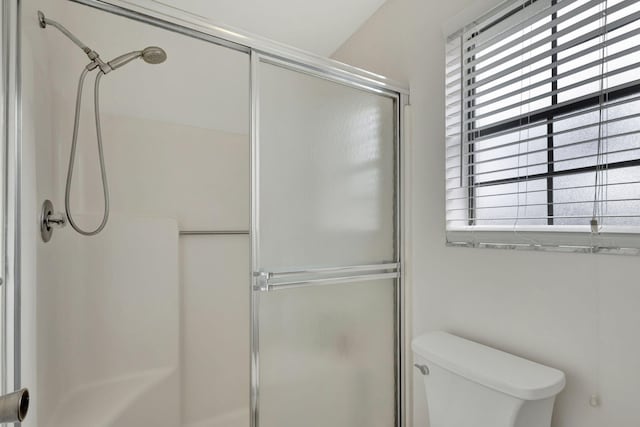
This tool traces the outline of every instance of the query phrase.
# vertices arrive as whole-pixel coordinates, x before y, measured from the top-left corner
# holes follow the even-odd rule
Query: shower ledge
[[[118,377],[95,383],[82,386],[69,393],[58,406],[47,426],[52,427],[104,427],[111,426],[125,410],[129,409],[138,399],[170,376],[176,370],[172,368],[162,368]]]

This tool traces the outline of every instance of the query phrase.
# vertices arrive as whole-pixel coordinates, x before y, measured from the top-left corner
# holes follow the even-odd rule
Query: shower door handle
[[[25,388],[15,392],[0,396],[0,423],[13,423],[22,422],[26,417],[29,407],[29,391]]]
[[[254,290],[259,291],[270,291],[282,289],[320,285],[336,284],[353,282],[358,281],[368,281],[388,279],[395,279],[400,277],[400,263],[384,263],[382,264],[377,264],[315,269],[297,269],[289,271],[269,272],[258,272],[253,274],[257,279]]]

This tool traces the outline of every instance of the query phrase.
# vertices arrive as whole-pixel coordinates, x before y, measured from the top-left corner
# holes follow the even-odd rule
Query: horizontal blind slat
[[[581,116],[601,109],[606,110],[610,108],[621,106],[633,102],[640,101],[640,94],[639,96],[631,97],[616,101],[609,101],[602,105],[599,105],[572,113],[563,115],[557,118],[551,120],[547,119],[543,123],[559,123],[563,121]],[[468,144],[478,143],[489,140],[493,138],[508,135],[517,132],[523,132],[535,127],[539,127],[541,123],[537,122],[519,127],[515,129],[509,129],[504,131],[493,133],[487,136],[482,136],[478,137],[474,136],[473,141]],[[476,129],[479,131],[482,129]]]
[[[606,60],[599,59],[576,67],[568,71],[528,85],[509,92],[504,93],[496,97],[481,103],[475,103],[472,109],[473,111],[490,105],[495,103],[523,93],[560,80],[565,79],[585,70],[604,64],[605,68],[608,62],[631,54],[640,51],[640,45],[634,46],[606,57]],[[499,89],[484,92],[465,98],[472,101],[498,91]],[[602,76],[598,75],[593,77],[589,80],[584,80],[578,83],[578,86],[594,81],[601,80]],[[570,90],[573,88],[567,87],[562,90]],[[633,64],[632,69],[640,65]],[[553,95],[553,92],[549,92],[547,95]],[[607,74],[605,78],[609,76],[614,74]],[[530,102],[528,98],[525,103]],[[559,65],[555,63],[551,65]],[[556,93],[561,93],[561,90]]]
[[[552,97],[550,96],[561,94],[570,90],[575,89],[590,83],[597,82],[603,79],[607,79],[620,74],[640,68],[640,61],[602,74],[598,76],[594,76],[569,85],[565,86],[560,89],[554,90],[535,96],[527,98],[519,102],[513,103],[474,117],[465,121],[470,123],[479,120],[532,103],[536,101]],[[476,111],[477,107],[471,107],[469,111]],[[566,102],[572,102],[570,100]]]
[[[549,2],[550,6],[541,10],[524,20],[518,21],[511,26],[506,28],[502,31],[498,31],[494,36],[485,38],[484,40],[478,41],[474,34],[478,32],[480,28],[490,26],[491,21],[498,19],[494,14],[490,19],[477,23],[470,29],[464,31],[462,36],[465,41],[463,45],[464,50],[474,46],[481,48],[488,45],[494,45],[496,41],[502,40],[516,33],[524,28],[533,24],[546,16],[550,16],[561,9],[569,6],[579,0],[563,0],[554,5]],[[504,9],[500,12],[504,13]],[[601,2],[605,0],[598,0]],[[506,7],[514,5],[511,4]]]
[[[553,55],[572,48],[595,38],[600,37],[607,33],[623,27],[640,19],[640,12],[636,12],[616,20],[612,23],[608,23],[606,28],[600,27],[571,40],[561,44],[554,48],[530,58],[526,61],[514,65],[500,71],[490,78],[484,79],[482,84],[490,83],[496,79],[520,70],[523,65],[528,65],[533,64]],[[472,80],[484,70],[479,72],[470,72],[465,78]],[[481,85],[478,83],[470,84],[469,89],[474,89]]]
[[[528,194],[545,193],[549,190],[545,188],[545,189],[506,192],[494,193],[489,193],[485,194],[460,197],[446,197],[446,202],[452,202],[464,200],[474,200],[492,197],[496,197],[509,196],[521,194]],[[553,192],[566,191],[571,191],[583,189],[594,189],[593,183],[588,185],[583,185],[563,187],[554,187]],[[605,188],[629,185],[640,185],[640,180],[636,180],[634,181],[630,181],[610,183],[602,183],[597,186]],[[460,191],[466,191],[471,189],[479,188],[475,186],[461,186],[459,187],[453,187],[448,189],[447,192]],[[519,184],[523,185],[526,183],[521,183]],[[516,183],[512,185],[518,185]]]
[[[468,162],[467,165],[474,166],[502,160],[506,160],[536,154],[545,153],[551,151],[560,151],[564,149],[578,147],[595,142],[628,136],[631,136],[640,134],[640,129],[614,134],[609,134],[605,136],[586,139],[581,140],[569,143],[565,143],[549,148],[529,150],[525,150],[518,154],[506,155],[479,161]],[[563,158],[562,161],[576,160],[580,158],[573,157],[575,158]],[[612,154],[613,152],[606,151],[607,154]],[[475,150],[473,154],[478,154]]]
[[[591,0],[586,3],[555,19],[550,20],[548,23],[544,24],[525,34],[503,45],[500,45],[500,50],[505,51],[549,30],[554,27],[598,5],[603,3],[604,0]],[[470,66],[481,63],[484,59],[473,59],[477,54],[482,51],[482,46],[487,46],[486,42],[480,45],[470,43],[465,45],[466,50],[463,59],[466,60],[470,59],[469,64]],[[523,30],[542,18],[551,16],[551,13],[547,15],[540,15],[536,21],[521,24],[516,26],[517,29],[512,33],[499,36],[503,40],[506,36],[511,35]],[[554,12],[565,7],[561,2],[552,10],[547,11]],[[592,19],[595,15],[599,20],[601,16],[598,12],[597,14],[591,15],[585,19]],[[624,0],[630,4],[635,0]]]
[[[601,124],[596,122],[585,125],[578,126],[551,133],[547,133],[532,137],[529,138],[519,139],[515,141],[485,148],[474,148],[474,154],[483,153],[502,149],[529,142],[531,142],[551,137],[555,137],[598,126]],[[635,118],[640,118],[640,113],[636,113],[634,114],[621,116],[616,118],[604,120],[600,123],[607,125]],[[464,144],[471,145],[478,145],[478,140]],[[563,147],[569,145],[561,145]]]
[[[527,52],[550,44],[554,41],[599,20],[603,19],[603,12],[597,12],[577,22],[527,46],[522,49],[509,54],[479,69],[473,67],[479,64],[479,60],[471,60],[466,63],[466,58],[462,58],[465,62],[465,67],[473,70],[467,77],[472,78],[491,69],[523,56]],[[624,1],[606,9],[604,14],[610,15],[627,7],[635,3],[638,0],[624,0]],[[601,26],[598,30],[603,34],[612,29],[620,26],[624,22],[628,23],[626,17],[605,26]]]
[[[511,123],[520,122],[522,127],[541,119],[541,117],[545,117],[557,110],[561,110],[565,107],[571,106],[584,101],[604,96],[604,102],[610,102],[611,98],[615,98],[619,93],[623,93],[626,89],[639,87],[640,83],[640,79],[629,82],[607,89],[604,94],[596,93],[591,93],[566,101],[557,103],[557,104],[542,108],[514,117],[509,118],[493,123],[466,131],[467,134],[473,134],[475,140],[475,135],[480,135],[489,133],[493,134],[493,132],[488,132],[494,129]],[[562,115],[556,113],[553,115]]]
[[[537,203],[527,203],[503,205],[481,206],[475,206],[473,210],[478,210],[485,211],[491,209],[527,208],[530,207],[538,207],[554,205],[564,206],[569,205],[574,205],[594,204],[593,198],[588,200],[568,201],[559,202]],[[615,203],[636,202],[640,202],[640,198],[625,198],[623,199],[608,199],[607,202]],[[446,212],[455,212],[467,210],[469,208],[465,207],[463,208],[454,208],[446,209]],[[529,193],[520,193],[519,195],[526,197]],[[637,217],[640,217],[640,213],[638,213]]]
[[[526,73],[518,76],[482,91],[474,91],[474,97],[486,95],[524,80],[530,78],[543,72],[568,63],[586,55],[603,49],[608,45],[610,46],[617,43],[640,34],[640,27],[627,33],[620,35],[608,40],[586,48],[556,61],[550,63]],[[483,80],[479,83],[467,87],[470,89],[474,89],[481,86],[496,80],[501,76],[493,74],[490,81]],[[523,68],[532,64],[523,64]]]
[[[602,154],[587,154],[589,155],[577,156],[571,158],[555,160],[547,162],[542,162],[530,164],[524,164],[520,166],[509,167],[507,168],[493,169],[486,171],[467,174],[466,177],[475,177],[495,173],[506,172],[532,168],[554,164],[564,163],[566,162],[586,159],[598,156]],[[636,147],[619,150],[609,151],[605,154],[609,155],[627,153],[635,151],[640,151],[640,146]],[[634,132],[634,134],[640,133],[639,131]],[[460,178],[456,176],[451,178]],[[640,156],[638,156],[639,160]]]
[[[538,216],[506,217],[484,218],[473,218],[481,221],[503,221],[528,220],[551,219],[591,219],[594,217],[591,215],[581,215],[557,216],[542,215]],[[598,215],[598,218],[640,218],[640,215],[628,214],[621,214],[617,215]],[[469,220],[463,219],[447,219],[447,221],[463,222],[467,222]]]

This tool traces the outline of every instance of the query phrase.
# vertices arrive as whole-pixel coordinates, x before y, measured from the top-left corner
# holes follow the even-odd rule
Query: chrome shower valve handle
[[[53,214],[46,218],[46,223],[47,227],[52,228],[62,228],[66,226],[67,221],[64,215],[64,214],[57,212]]]
[[[55,211],[53,204],[50,200],[45,200],[42,206],[40,221],[41,236],[44,242],[48,242],[51,238],[54,230],[65,227],[67,223],[66,217],[64,213],[60,213]]]

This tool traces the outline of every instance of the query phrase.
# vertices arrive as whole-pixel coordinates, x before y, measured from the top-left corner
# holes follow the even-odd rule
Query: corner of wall
[[[409,33],[408,28],[412,24],[406,20],[410,0],[390,0],[385,3],[331,55],[333,59],[380,74],[406,84],[409,80],[407,56],[407,51],[409,44]],[[403,22],[408,25],[396,26],[395,22]]]

